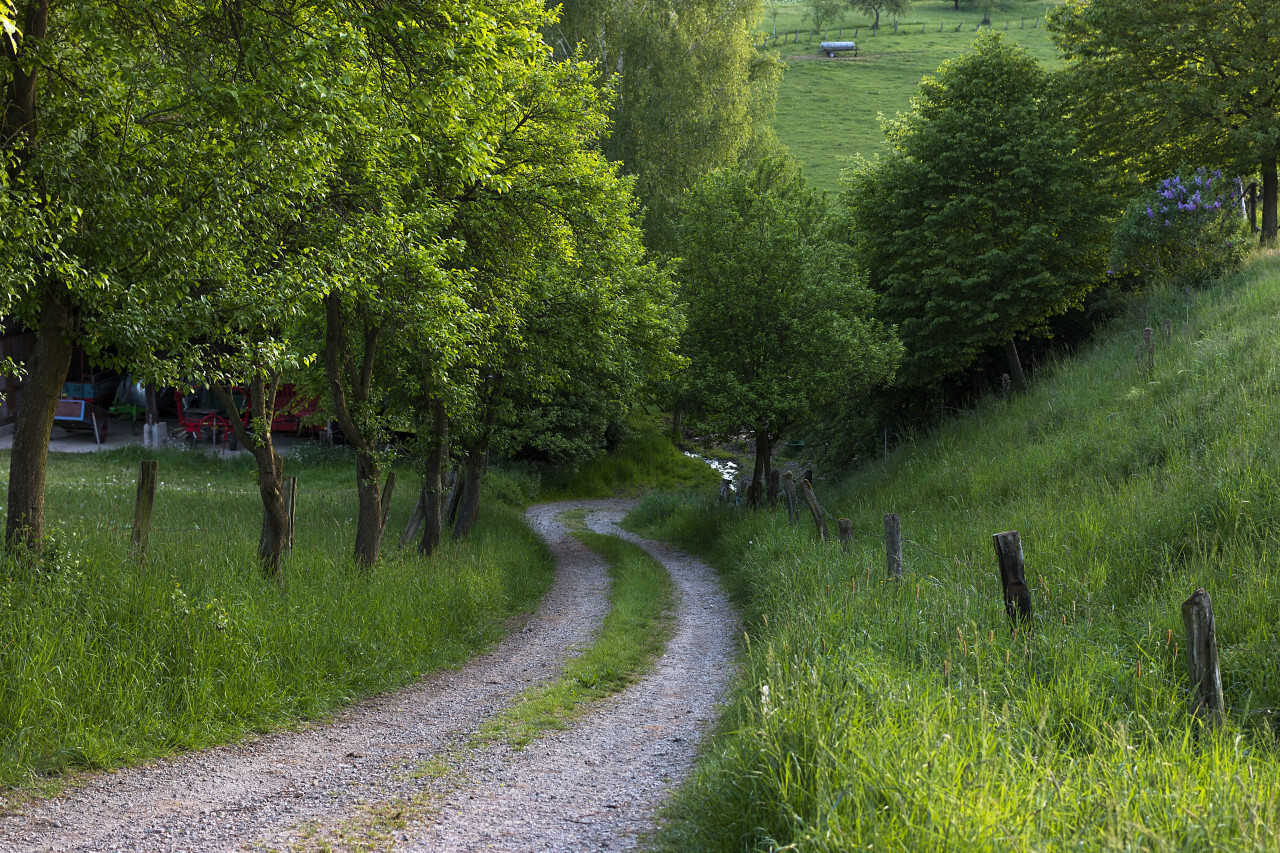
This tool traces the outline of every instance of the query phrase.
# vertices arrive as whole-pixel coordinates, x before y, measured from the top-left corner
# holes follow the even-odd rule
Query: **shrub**
[[[1239,195],[1239,179],[1233,182],[1222,178],[1220,171],[1200,167],[1187,176],[1175,175],[1161,181],[1158,187],[1131,203],[1118,223],[1113,234],[1112,270],[1122,273],[1136,273],[1149,282],[1163,280],[1182,285],[1199,285],[1215,278],[1238,265],[1248,244],[1247,226],[1236,205]]]

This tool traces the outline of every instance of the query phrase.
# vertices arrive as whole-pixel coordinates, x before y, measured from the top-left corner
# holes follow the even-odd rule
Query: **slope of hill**
[[[1280,663],[1280,303],[1280,254],[1255,257],[1240,274],[1201,292],[1167,289],[1151,295],[1085,351],[1042,372],[1030,392],[985,403],[837,482],[816,484],[830,515],[850,517],[856,535],[850,552],[817,540],[811,522],[789,527],[784,513],[738,514],[703,496],[651,497],[631,522],[710,556],[739,591],[750,624],[744,675],[699,778],[687,787],[662,842],[667,849],[942,850],[1260,850],[1280,847]],[[1211,732],[1190,712],[1182,603],[1199,587],[1212,595],[1226,704],[1226,724]],[[1013,528],[1021,533],[1034,609],[1031,630],[1012,632],[1004,611],[992,535]],[[907,572],[901,583],[886,580],[883,515],[900,513]]]
[[[870,18],[848,9],[824,31],[830,40],[857,40],[858,55],[842,54],[830,60],[819,49],[823,34],[810,35],[806,3],[769,3],[761,29],[769,34],[760,50],[781,60],[786,68],[779,85],[773,127],[779,139],[805,167],[807,177],[815,186],[833,193],[838,189],[839,175],[856,155],[872,156],[884,149],[879,115],[890,117],[909,108],[922,77],[933,74],[943,62],[970,49],[982,14],[977,5],[967,4],[958,12],[949,4],[915,5],[895,30],[891,19],[885,18],[877,35],[870,34]],[[1050,67],[1061,63],[1044,24],[1045,4],[1018,0],[991,11],[991,27]]]

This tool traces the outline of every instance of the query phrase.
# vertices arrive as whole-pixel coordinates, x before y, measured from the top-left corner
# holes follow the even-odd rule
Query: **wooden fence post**
[[[385,531],[390,512],[391,500],[396,481],[396,474],[393,470],[387,473],[381,496],[381,530]]]
[[[1182,604],[1182,614],[1186,634],[1188,671],[1192,696],[1193,713],[1211,728],[1217,728],[1223,722],[1224,704],[1223,691],[1218,659],[1215,624],[1210,596],[1204,589],[1198,589]]]
[[[770,470],[767,494],[768,503],[771,510],[776,510],[778,503],[781,485],[781,473],[778,469],[774,468]]]
[[[286,514],[286,531],[285,540],[287,549],[292,550],[294,543],[297,489],[297,476],[287,475],[283,477],[282,490]]]
[[[1021,623],[1029,629],[1032,607],[1024,572],[1024,556],[1018,531],[1008,531],[992,535],[999,564],[1006,612],[1015,628]]]
[[[813,491],[810,480],[804,478],[801,482],[801,487],[804,498],[810,509],[822,541],[829,541],[829,535],[825,519],[825,512],[819,504]]]
[[[887,572],[890,579],[901,580],[904,574],[901,540],[900,516],[896,514],[885,514],[884,519],[887,562]]]
[[[798,514],[796,506],[798,501],[796,493],[795,482],[792,472],[788,471],[782,475],[782,484],[787,504],[789,524],[796,524],[798,521]]]
[[[838,518],[838,536],[842,549],[846,554],[851,551],[853,539],[852,523],[850,519],[846,518]]]
[[[131,549],[138,556],[140,563],[145,561],[155,495],[158,471],[158,460],[142,460],[137,487],[137,493],[131,541]]]

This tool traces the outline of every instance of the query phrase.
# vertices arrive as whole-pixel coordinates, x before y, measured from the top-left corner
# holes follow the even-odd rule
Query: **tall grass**
[[[818,483],[818,496],[832,513],[852,518],[857,539],[850,555],[816,541],[811,526],[723,510],[706,497],[670,496],[648,499],[629,523],[698,550],[730,574],[751,621],[750,648],[735,698],[698,777],[683,790],[661,849],[942,850],[1268,850],[1280,846],[1280,758],[1273,709],[1280,707],[1279,450],[1280,255],[1254,261],[1242,275],[1202,293],[1167,290],[1154,294],[1087,351],[1040,374],[1032,391],[1006,400],[996,398],[834,484]],[[1227,705],[1227,724],[1217,733],[1203,730],[1189,710],[1180,604],[1199,586],[1213,596]],[[1004,615],[991,535],[1010,528],[1021,531],[1036,612],[1033,632],[1013,635]],[[886,581],[882,515],[901,514],[908,573],[902,583]],[[1133,352],[1145,326],[1156,330],[1157,350],[1151,373]],[[1164,319],[1174,321],[1167,345],[1158,331]]]
[[[429,560],[394,552],[394,533],[417,497],[408,488],[397,493],[383,562],[363,571],[349,559],[354,532],[355,494],[349,465],[288,463],[299,479],[298,528],[284,592],[262,578],[254,557],[261,509],[249,464],[178,452],[160,453],[160,476],[149,555],[144,568],[127,551],[140,451],[132,449],[96,454],[50,456],[48,502],[54,543],[40,568],[9,560],[0,579],[0,785],[13,786],[76,768],[112,767],[181,749],[195,748],[324,714],[344,702],[411,681],[428,670],[455,665],[499,636],[505,618],[532,607],[552,578],[550,555],[520,519],[518,506],[488,502],[471,539],[460,545],[449,542]]]

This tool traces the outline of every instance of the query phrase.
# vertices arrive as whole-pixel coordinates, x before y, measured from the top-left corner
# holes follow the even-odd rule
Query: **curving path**
[[[381,849],[446,851],[631,850],[653,825],[655,810],[665,793],[689,773],[699,740],[708,730],[733,667],[739,622],[709,568],[673,548],[634,537],[615,526],[630,504],[606,499],[534,506],[527,514],[532,527],[547,541],[557,562],[557,577],[535,615],[493,650],[458,670],[437,674],[410,688],[354,706],[329,723],[118,772],[93,776],[75,790],[50,800],[30,802],[0,817],[0,851],[199,851],[342,848],[344,840],[359,838]],[[588,507],[590,528],[634,540],[666,565],[679,590],[675,634],[653,672],[638,684],[594,708],[567,731],[548,733],[519,753],[500,745],[467,750],[468,738],[526,687],[555,678],[567,656],[589,643],[608,607],[604,561],[565,533],[556,516],[575,507]]]

